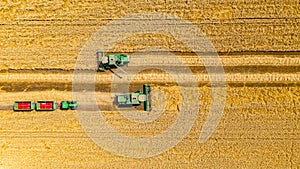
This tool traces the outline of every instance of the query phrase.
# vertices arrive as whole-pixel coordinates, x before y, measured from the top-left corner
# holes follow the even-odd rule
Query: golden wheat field
[[[253,0],[152,0],[126,0],[66,0],[10,1],[0,1],[0,141],[0,168],[165,168],[300,168],[300,4],[298,0],[265,1]],[[148,63],[142,58],[132,58],[132,63],[140,63],[140,65],[129,64],[128,69],[133,70],[149,65],[160,68],[168,67],[172,70],[181,69],[184,65],[189,69],[197,84],[194,88],[201,94],[196,98],[188,98],[199,102],[199,110],[188,134],[179,142],[168,150],[147,158],[134,158],[124,156],[108,151],[94,142],[80,123],[78,111],[67,110],[19,112],[13,112],[12,106],[15,100],[74,100],[74,73],[78,57],[95,32],[117,19],[122,18],[129,14],[142,14],[145,13],[162,13],[181,18],[197,26],[211,42],[219,56],[226,76],[226,101],[222,118],[210,138],[205,143],[199,143],[198,139],[213,101],[210,80],[205,66],[186,45],[173,37],[160,34],[137,34],[126,38],[112,46],[109,53],[125,53],[129,55],[148,48],[165,49],[182,60],[182,63],[174,62],[164,54],[158,55],[158,59]],[[154,121],[146,123],[136,123],[126,119],[114,107],[112,100],[114,94],[112,82],[119,77],[110,72],[94,72],[94,96],[106,122],[119,133],[131,137],[150,137],[164,133],[175,122],[182,109],[180,105],[184,97],[181,92],[189,90],[189,80],[186,85],[180,86],[173,78],[184,79],[187,73],[179,73],[174,76],[156,69],[138,72],[130,83],[130,91],[138,89],[144,84],[149,83],[153,87],[153,109],[163,109],[163,113]],[[112,31],[101,37],[101,41],[107,41],[116,34]],[[138,111],[150,116],[152,112]],[[117,138],[111,137],[112,142]],[[193,95],[187,91],[187,95]]]

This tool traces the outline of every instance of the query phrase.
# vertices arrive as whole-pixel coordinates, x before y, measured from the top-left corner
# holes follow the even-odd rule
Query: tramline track
[[[257,73],[235,73],[233,74],[226,74],[226,79],[227,83],[241,83],[239,82],[248,83],[273,83],[277,82],[284,83],[297,83],[300,81],[300,77],[299,73],[267,73],[263,74]],[[24,74],[16,73],[11,73],[9,74],[0,74],[0,84],[3,83],[43,83],[50,82],[55,83],[53,82],[64,83],[71,83],[73,78],[72,73],[64,74],[48,73],[50,74],[32,73],[22,73]],[[150,81],[150,78],[153,83],[168,83],[172,82],[172,81],[167,73],[157,72],[154,73],[150,72],[151,73],[144,73],[139,77],[136,78],[139,82],[144,83]],[[107,84],[112,78],[111,74],[106,73],[104,74],[95,74],[96,79],[95,83],[100,83]],[[209,75],[203,73],[199,73],[194,75],[194,76],[198,82],[209,82]],[[185,74],[178,74],[175,76],[185,77]],[[130,77],[134,75],[127,75],[123,75]],[[89,76],[90,74],[88,73],[85,75]],[[86,81],[87,84],[91,82]],[[82,74],[84,77],[84,72]],[[84,79],[81,81],[84,82]]]
[[[296,51],[292,52],[256,52],[234,53],[223,53],[219,54],[220,59],[224,68],[228,67],[229,68],[225,71],[230,73],[230,69],[234,69],[235,66],[240,67],[242,66],[247,67],[274,66],[272,67],[289,66],[300,66],[300,61],[299,59],[300,53]],[[0,65],[0,72],[7,73],[38,72],[56,72],[54,73],[73,71],[75,63],[74,57],[69,56],[60,59],[61,63],[67,63],[63,64],[57,63],[55,65],[51,62],[51,58],[43,58],[39,57],[35,58],[29,58],[25,61],[33,63],[29,65],[25,63],[23,58],[15,58],[12,60],[6,58]],[[150,60],[138,57],[131,57],[131,61],[134,63],[138,63],[138,65],[134,64],[130,64],[130,67],[142,66],[146,65],[155,66],[161,66],[167,64],[171,67],[174,66],[183,66],[182,63],[178,63],[177,58],[165,57],[165,54],[163,52],[160,54],[154,51],[150,51],[149,53],[141,52],[140,53],[148,57],[153,56],[161,58],[157,60],[153,59]],[[182,61],[186,66],[204,66],[203,62],[197,57],[191,53],[186,53],[174,52]],[[202,57],[209,61],[206,62],[206,66],[214,66],[214,60],[210,58],[209,54],[204,54]],[[86,61],[93,64],[95,68],[90,69],[92,70],[96,69],[96,58],[92,57],[90,59],[86,59]],[[23,63],[22,67],[18,66],[17,62],[18,63]],[[287,68],[288,70],[292,68]]]

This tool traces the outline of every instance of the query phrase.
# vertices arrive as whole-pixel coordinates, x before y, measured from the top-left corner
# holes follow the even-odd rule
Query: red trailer
[[[36,105],[36,109],[37,111],[42,110],[55,110],[57,107],[57,103],[56,105],[55,101],[37,101]]]
[[[35,105],[33,101],[15,101],[14,104],[14,110],[17,111],[30,111],[34,109],[35,107]]]

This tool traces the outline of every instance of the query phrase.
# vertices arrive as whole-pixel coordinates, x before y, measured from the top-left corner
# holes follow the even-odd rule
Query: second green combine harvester
[[[136,92],[131,93],[127,93],[118,95],[116,95],[115,102],[118,107],[122,107],[137,106],[141,105],[143,102],[144,106],[144,110],[147,111],[151,111],[151,87],[149,84],[145,84],[144,86],[143,84],[143,90],[140,90]]]

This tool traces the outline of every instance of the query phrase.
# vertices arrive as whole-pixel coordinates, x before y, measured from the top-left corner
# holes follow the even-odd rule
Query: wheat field
[[[51,0],[21,1],[0,1],[0,136],[0,168],[300,168],[300,162],[300,9],[300,3],[296,0],[270,1],[248,0],[194,0],[153,0],[124,1],[106,0],[101,1],[93,0]],[[13,112],[12,105],[15,100],[73,100],[72,83],[77,59],[82,49],[94,33],[116,19],[132,14],[151,12],[164,13],[184,19],[194,24],[208,37],[218,53],[226,75],[226,102],[222,119],[212,136],[203,145],[198,142],[199,134],[208,114],[211,103],[211,87],[209,77],[204,66],[184,44],[169,36],[149,34],[132,36],[116,44],[109,52],[114,53],[126,53],[130,55],[137,51],[151,47],[167,49],[182,60],[190,69],[196,80],[200,95],[198,99],[200,106],[199,112],[191,130],[183,140],[171,149],[155,156],[141,159],[119,156],[104,149],[96,144],[85,132],[78,119],[78,112],[57,110],[52,112]],[[97,104],[103,108],[103,114],[108,123],[121,133],[131,136],[150,136],[164,132],[175,121],[180,109],[178,107],[181,101],[178,86],[168,73],[153,70],[139,73],[131,83],[133,89],[139,88],[142,84],[149,83],[153,86],[153,90],[162,90],[166,98],[164,113],[155,122],[144,124],[136,124],[123,118],[113,107],[111,100],[112,94],[111,83],[115,75],[110,72],[95,73],[95,93]],[[163,64],[175,69],[183,64],[175,64],[170,60],[165,60]],[[157,95],[153,101],[153,106],[161,106]],[[103,41],[108,40],[113,34],[102,37]],[[153,63],[144,63],[156,66],[162,63],[154,61]],[[129,65],[129,69],[138,69],[138,65]],[[178,74],[179,78],[185,74]],[[135,62],[144,62],[140,59]]]

